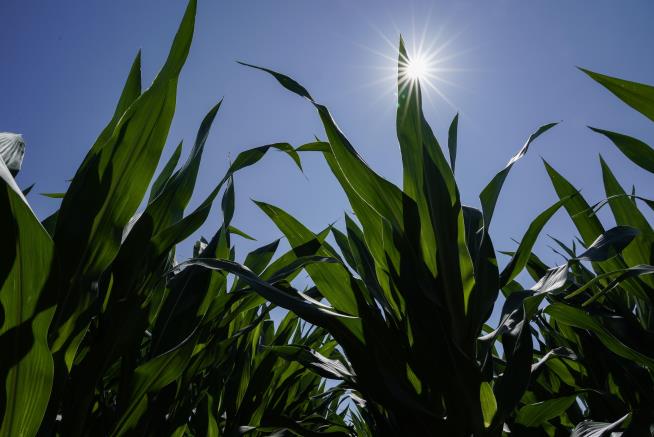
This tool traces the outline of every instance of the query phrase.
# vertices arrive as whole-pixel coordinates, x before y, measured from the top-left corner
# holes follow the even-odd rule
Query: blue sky
[[[654,132],[650,122],[625,106],[574,67],[579,66],[633,80],[654,83],[654,40],[651,36],[654,2],[599,0],[593,2],[496,0],[492,1],[370,1],[324,0],[230,1],[200,0],[194,45],[180,81],[176,115],[163,158],[167,158],[181,138],[189,149],[203,115],[220,97],[226,98],[207,145],[194,199],[196,205],[224,174],[230,157],[247,148],[285,140],[297,146],[324,132],[310,104],[284,90],[267,75],[236,65],[238,59],[287,73],[306,86],[318,101],[327,105],[345,134],[373,168],[396,183],[401,181],[401,162],[395,132],[393,64],[393,47],[402,32],[410,48],[423,34],[427,46],[441,47],[442,81],[435,82],[448,101],[428,89],[424,110],[442,144],[446,143],[447,126],[457,110],[460,114],[457,174],[464,203],[478,205],[478,192],[521,146],[532,130],[544,123],[563,119],[563,123],[542,137],[509,176],[495,213],[492,232],[498,250],[510,250],[536,215],[556,200],[541,161],[540,155],[576,184],[592,202],[603,198],[598,154],[603,154],[625,187],[635,184],[640,195],[653,196],[646,173],[626,160],[603,138],[585,128],[590,125],[626,133],[651,142]],[[0,71],[0,131],[21,132],[29,144],[19,185],[37,184],[29,199],[41,218],[56,208],[57,202],[36,193],[62,191],[111,113],[136,50],[143,49],[144,83],[150,83],[165,56],[184,8],[185,1],[117,0],[106,2],[4,0],[0,4],[0,51],[4,57]],[[346,200],[319,155],[305,155],[305,176],[295,169],[289,158],[276,153],[236,177],[237,207],[235,225],[266,243],[281,235],[249,199],[261,200],[283,207],[315,230],[342,218]],[[561,212],[545,230],[568,241],[575,234],[570,221]],[[216,207],[202,233],[209,236],[221,221]],[[542,237],[537,250],[547,261],[557,261]],[[181,258],[190,255],[191,242],[180,247]],[[252,243],[238,241],[237,247],[252,248]]]

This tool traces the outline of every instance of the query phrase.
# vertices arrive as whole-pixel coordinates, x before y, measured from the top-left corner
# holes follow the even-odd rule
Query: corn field
[[[196,0],[190,1],[162,69],[148,89],[142,87],[140,52],[134,60],[114,112],[73,177],[54,214],[37,219],[27,199],[30,187],[22,190],[16,183],[26,145],[20,136],[0,133],[0,351],[0,436],[489,436],[650,436],[654,431],[654,234],[643,208],[654,209],[654,201],[624,190],[604,159],[600,161],[606,197],[589,204],[577,187],[544,162],[558,200],[534,218],[502,269],[489,232],[497,202],[510,170],[556,123],[541,125],[479,194],[480,209],[464,205],[455,180],[458,115],[441,144],[423,115],[420,82],[407,77],[408,54],[399,40],[396,131],[402,157],[403,180],[400,188],[368,166],[337,125],[332,114],[293,78],[266,68],[243,64],[263,73],[316,109],[325,135],[298,146],[278,142],[243,151],[231,163],[226,174],[197,208],[188,211],[207,137],[222,108],[218,101],[202,120],[186,161],[180,164],[181,144],[155,176],[175,111],[178,78],[188,55],[194,32]],[[236,260],[234,236],[250,237],[233,222],[235,202],[234,174],[261,161],[270,150],[282,151],[300,168],[304,154],[320,154],[350,203],[341,225],[312,231],[279,206],[256,202],[290,244],[290,250],[280,253],[277,239]],[[533,251],[542,230],[555,213],[569,214],[579,236],[571,245],[555,239],[567,262],[548,266]],[[654,121],[654,87],[582,70],[633,110]],[[654,174],[654,150],[638,138],[591,127],[637,166]],[[211,238],[196,241],[192,258],[178,261],[174,249],[204,225],[215,202],[222,209],[222,222]],[[608,207],[617,226],[605,227],[596,214]],[[293,280],[306,272],[311,284],[300,289]],[[274,320],[270,311],[284,309],[282,320]],[[497,324],[489,321],[494,310],[501,313]]]

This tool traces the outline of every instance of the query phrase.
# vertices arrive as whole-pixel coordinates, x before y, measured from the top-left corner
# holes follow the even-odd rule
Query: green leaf
[[[66,193],[65,192],[61,193],[38,193],[41,195],[45,197],[47,197],[55,199],[64,198]]]
[[[654,122],[654,87],[644,84],[625,80],[605,75],[580,68],[580,70],[602,85],[625,103]]]
[[[540,214],[537,218],[533,220],[528,229],[520,241],[518,249],[500,275],[500,287],[503,287],[517,276],[527,264],[531,256],[531,252],[538,237],[543,228],[546,224],[565,202],[568,198],[564,198],[556,203]]]
[[[232,234],[238,235],[248,240],[255,241],[256,241],[256,239],[243,231],[235,227],[230,225],[227,230]]]
[[[72,180],[61,205],[54,234],[55,254],[59,262],[60,298],[64,303],[58,308],[55,317],[57,333],[54,343],[54,350],[63,350],[71,338],[87,328],[88,314],[79,319],[95,298],[89,285],[111,264],[119,250],[123,231],[143,199],[158,162],[167,137],[174,112],[178,77],[189,50],[194,29],[196,0],[190,0],[165,64],[150,88],[134,100],[137,79],[139,68],[132,69],[115,115],[116,123],[112,120],[91,149]]]
[[[628,158],[634,163],[640,167],[654,174],[654,149],[645,143],[635,138],[625,135],[601,129],[590,127],[590,129],[605,136],[612,141],[617,148]]]
[[[0,259],[0,302],[2,310],[0,320],[0,346],[2,353],[0,364],[0,384],[3,392],[0,398],[0,436],[36,436],[48,404],[54,374],[53,361],[47,342],[47,333],[54,311],[54,304],[51,293],[47,287],[53,261],[53,244],[51,238],[34,215],[4,162],[0,158],[0,239],[3,245],[3,253]]]
[[[148,361],[136,368],[131,378],[129,392],[123,403],[122,413],[111,435],[116,436],[123,435],[137,424],[139,419],[144,412],[143,402],[147,403],[147,394],[156,392],[179,378],[189,361],[197,340],[197,334],[193,334],[173,349]]]
[[[536,427],[553,418],[563,415],[568,408],[574,403],[577,397],[576,395],[571,395],[525,405],[518,410],[516,417],[516,422],[528,427]]]
[[[313,102],[313,99],[307,90],[297,82],[289,77],[269,69],[238,61],[237,62],[241,65],[264,71],[272,75],[276,79],[278,80],[280,84],[290,91],[303,97],[304,97]]]
[[[508,295],[502,309],[501,321],[497,329],[481,338],[482,344],[486,343],[487,352],[482,356],[485,361],[492,360],[490,347],[501,333],[506,365],[504,372],[496,381],[494,387],[494,392],[498,405],[498,413],[495,420],[496,423],[501,423],[504,419],[515,407],[523,396],[528,386],[530,378],[533,353],[533,344],[530,327],[530,323],[547,292],[546,290],[539,291],[517,291]]]
[[[160,252],[166,252],[175,244],[185,239],[198,229],[205,221],[208,216],[215,199],[226,182],[230,180],[235,172],[252,165],[258,162],[271,149],[275,149],[280,150],[288,154],[295,160],[294,155],[295,150],[291,146],[286,143],[277,143],[258,147],[240,153],[232,164],[223,178],[213,190],[197,208],[186,216],[157,233],[152,239],[153,244],[157,247]]]
[[[33,183],[24,189],[22,191],[23,196],[27,197],[28,195],[32,190],[36,184],[37,183]]]
[[[296,361],[315,372],[321,376],[330,379],[352,381],[354,377],[350,371],[338,360],[330,359],[324,356],[318,352],[308,347],[299,345],[285,345],[283,346],[269,346],[268,349],[287,360]]]
[[[157,177],[153,183],[150,190],[150,195],[148,203],[152,202],[161,192],[163,188],[170,178],[174,171],[179,161],[181,155],[182,149],[182,141],[176,148],[166,164]]]
[[[97,138],[95,144],[101,144],[107,141],[111,138],[112,134],[120,119],[127,110],[140,96],[142,92],[141,63],[142,59],[141,52],[139,49],[130,70],[125,84],[111,120]]]
[[[532,375],[536,374],[535,373],[552,359],[562,357],[572,360],[576,360],[580,359],[569,349],[564,347],[558,347],[551,350],[541,357],[537,362],[532,365]]]
[[[497,403],[491,385],[487,382],[483,381],[480,386],[480,400],[484,421],[484,427],[489,428],[497,411]]]
[[[543,160],[545,166],[559,199],[569,198],[564,205],[569,215],[573,221],[581,236],[585,245],[590,245],[604,230],[598,218],[593,215],[588,215],[591,210],[590,206],[576,188],[555,170],[545,161]]]
[[[594,242],[581,254],[576,258],[579,260],[593,261],[594,262],[605,261],[615,256],[624,250],[634,239],[640,232],[638,229],[627,226],[617,226],[598,236]]]
[[[458,123],[459,114],[457,113],[453,119],[450,125],[448,132],[448,147],[450,159],[450,165],[452,169],[452,173],[456,172],[455,171],[455,166],[457,150]]]
[[[283,86],[290,91],[295,93],[312,101],[320,116],[329,140],[329,145],[337,163],[338,168],[330,164],[332,171],[336,174],[352,203],[356,205],[359,202],[352,202],[351,195],[356,196],[368,206],[395,225],[401,228],[402,219],[401,214],[402,208],[401,193],[399,189],[381,177],[368,167],[336,125],[327,108],[322,105],[315,103],[307,91],[294,80],[284,75],[268,69],[247,64],[241,64],[267,72],[272,75]]]
[[[624,248],[622,255],[627,265],[631,266],[639,264],[648,264],[652,263],[652,251],[654,248],[654,234],[648,221],[638,208],[633,200],[628,198],[624,190],[620,185],[605,161],[600,156],[605,189],[609,204],[615,218],[616,224],[626,226],[630,226],[640,231],[631,244]],[[643,278],[647,285],[654,288],[654,282],[649,278]]]
[[[331,304],[338,310],[353,315],[357,315],[357,306],[354,294],[349,286],[350,276],[346,268],[341,264],[335,264],[331,263],[305,267],[307,271],[316,285]],[[296,253],[300,256],[299,248],[308,245],[319,244],[315,234],[306,228],[298,221],[281,209],[262,202],[255,202],[268,216],[285,235],[292,247],[296,249]],[[322,256],[328,256],[332,255],[327,249],[320,247],[315,253]]]
[[[616,273],[622,273],[610,282],[606,286],[583,303],[582,306],[587,306],[618,286],[624,281],[633,277],[642,277],[648,275],[654,274],[654,266],[648,265],[638,265],[615,272],[611,272],[611,276]],[[565,297],[569,298],[580,293],[582,289],[584,290],[587,288],[584,286],[572,293]]]
[[[261,279],[246,267],[232,261],[226,260],[196,258],[185,262],[179,265],[178,268],[188,265],[196,265],[215,270],[222,270],[237,276],[252,287],[265,298],[278,305],[297,312],[301,316],[317,324],[319,320],[324,320],[326,315],[351,318],[349,315],[336,312],[328,306],[312,300],[298,293],[297,296],[287,293],[271,285],[267,282]]]
[[[480,194],[480,198],[484,219],[485,229],[489,229],[491,221],[497,201],[503,185],[513,165],[524,156],[527,152],[531,143],[544,133],[559,123],[557,122],[543,125],[530,135],[526,142],[517,154],[512,157],[503,170],[497,173]]]
[[[599,340],[612,352],[622,357],[639,363],[644,366],[654,369],[654,357],[647,356],[621,342],[613,333],[606,328],[595,318],[591,316],[585,311],[560,303],[553,303],[546,308],[545,312],[560,323],[581,329],[588,330],[596,334]]]

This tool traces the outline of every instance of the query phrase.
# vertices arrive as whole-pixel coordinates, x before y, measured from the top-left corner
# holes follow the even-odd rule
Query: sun
[[[391,94],[398,95],[399,90],[405,89],[410,91],[418,88],[421,96],[426,98],[430,105],[435,103],[434,96],[440,99],[456,111],[457,107],[446,94],[453,88],[463,88],[453,80],[456,74],[468,72],[473,70],[454,65],[455,59],[468,53],[473,49],[462,49],[456,42],[462,32],[448,32],[445,25],[438,26],[429,26],[429,13],[422,32],[416,31],[415,24],[413,31],[403,36],[396,25],[394,37],[389,37],[387,33],[377,28],[372,26],[380,38],[380,42],[385,43],[381,48],[374,48],[361,44],[356,44],[361,48],[378,56],[382,63],[369,67],[375,70],[375,78],[366,82],[362,87],[384,87],[377,95],[375,102]]]
[[[436,83],[441,81],[440,73],[442,65],[438,50],[426,50],[420,45],[412,47],[406,47],[401,40],[400,45],[401,49],[396,71],[399,75],[400,84],[412,87],[421,85],[437,91]]]
[[[429,65],[426,59],[423,55],[419,53],[413,58],[409,59],[404,68],[406,76],[411,80],[422,80],[426,79],[429,74]]]

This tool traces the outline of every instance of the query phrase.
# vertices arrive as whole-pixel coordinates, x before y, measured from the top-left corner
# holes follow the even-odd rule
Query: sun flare
[[[427,99],[430,103],[434,103],[434,97],[440,98],[452,108],[456,109],[456,105],[449,99],[446,93],[452,87],[461,88],[452,79],[455,73],[464,72],[470,70],[452,65],[453,60],[467,52],[460,49],[455,48],[453,42],[460,36],[456,32],[445,38],[446,31],[442,30],[432,34],[426,28],[422,33],[414,31],[405,39],[401,37],[399,42],[394,38],[390,38],[381,31],[377,29],[379,35],[386,45],[383,49],[374,49],[361,45],[359,46],[380,57],[385,64],[373,68],[386,74],[378,75],[377,79],[368,81],[365,86],[378,86],[383,84],[386,90],[379,94],[379,98],[390,93],[397,94],[398,87],[413,90],[415,86],[421,90],[420,94]],[[402,47],[403,54],[398,55]]]
[[[405,73],[409,79],[414,80],[424,80],[428,76],[429,72],[429,66],[424,56],[419,54],[412,59],[409,59],[405,67]]]

